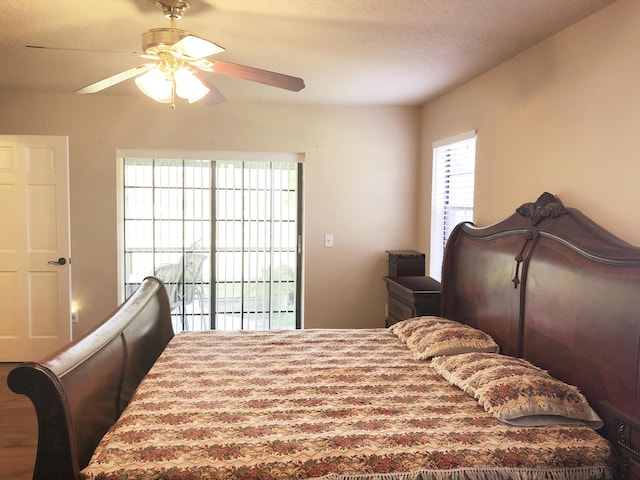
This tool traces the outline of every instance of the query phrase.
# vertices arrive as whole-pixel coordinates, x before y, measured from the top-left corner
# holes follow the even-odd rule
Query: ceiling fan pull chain
[[[174,110],[175,110],[175,103],[176,89],[176,85],[175,78],[173,74],[171,74],[172,80],[172,84],[171,103],[171,109]]]

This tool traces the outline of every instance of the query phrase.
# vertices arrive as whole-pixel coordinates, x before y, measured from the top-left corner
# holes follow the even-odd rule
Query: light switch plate
[[[334,239],[333,234],[325,234],[324,239],[324,244],[325,248],[332,248],[334,245]]]

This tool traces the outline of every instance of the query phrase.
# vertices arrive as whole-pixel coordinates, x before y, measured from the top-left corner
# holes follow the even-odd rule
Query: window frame
[[[432,170],[431,215],[429,269],[429,275],[440,282],[444,250],[449,236],[454,226],[463,221],[473,221],[477,133],[475,129],[436,141],[432,145]]]
[[[118,296],[121,303],[127,295],[125,273],[125,206],[124,163],[126,158],[150,159],[154,158],[184,160],[201,160],[210,161],[213,168],[210,188],[212,201],[211,208],[212,212],[211,223],[216,224],[216,216],[215,212],[216,204],[216,177],[215,173],[218,162],[237,162],[257,164],[292,163],[297,163],[297,185],[296,189],[297,201],[296,239],[294,248],[296,257],[295,288],[295,324],[294,328],[302,328],[302,284],[302,185],[304,153],[257,152],[190,151],[156,150],[119,149],[117,153],[117,188],[118,193],[117,218],[118,234],[117,257]],[[215,252],[216,244],[216,228],[212,225],[210,270],[211,274],[209,297],[216,292],[215,270],[216,266]],[[216,318],[220,312],[216,311],[213,300],[209,314],[210,328],[216,328]]]

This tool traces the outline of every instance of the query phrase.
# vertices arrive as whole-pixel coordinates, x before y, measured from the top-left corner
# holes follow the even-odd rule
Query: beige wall
[[[304,183],[305,218],[304,313],[306,327],[382,327],[386,299],[381,278],[386,270],[385,249],[417,248],[428,252],[431,142],[470,129],[478,129],[477,157],[476,224],[490,224],[512,213],[516,205],[533,200],[545,190],[557,194],[568,206],[575,206],[625,240],[640,246],[640,222],[637,218],[639,162],[636,156],[640,111],[640,1],[620,0],[612,5],[423,107],[331,107],[228,103],[215,107],[179,105],[176,111],[142,98],[64,95],[34,95],[0,92],[0,132],[10,134],[40,134],[69,135],[70,144],[73,298],[81,307],[79,331],[88,328],[116,307],[116,148],[145,148],[303,152],[306,156]],[[334,233],[335,248],[323,249],[323,233]]]
[[[304,319],[306,327],[378,327],[384,325],[385,288],[382,278],[386,270],[385,249],[416,248],[417,184],[416,172],[419,159],[420,108],[384,107],[329,107],[228,103],[213,107],[179,104],[176,111],[142,97],[128,98],[104,96],[4,94],[0,92],[0,133],[69,135],[70,155],[71,229],[73,267],[72,296],[80,308],[80,321],[76,334],[90,327],[117,307],[116,230],[116,148],[133,148],[303,152],[306,156],[304,171]],[[324,233],[334,233],[335,248],[323,248]]]
[[[478,129],[475,204],[475,224],[482,225],[493,223],[511,214],[518,205],[536,199],[544,190],[558,195],[567,206],[575,207],[626,241],[640,246],[640,219],[638,213],[640,202],[640,160],[638,152],[640,120],[640,4],[637,0],[621,0],[431,103],[423,108],[421,183],[429,185],[432,141],[468,130]],[[428,250],[429,188],[420,189],[419,248]]]

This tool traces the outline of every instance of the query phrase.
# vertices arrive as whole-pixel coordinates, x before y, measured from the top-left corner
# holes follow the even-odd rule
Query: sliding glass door
[[[302,163],[284,162],[139,158],[123,158],[123,252],[124,290],[127,297],[147,275],[155,275],[165,283],[171,304],[174,330],[235,329],[291,329],[300,327],[301,183]]]

